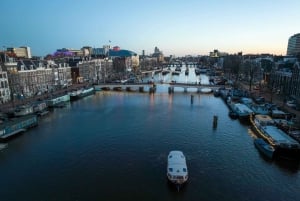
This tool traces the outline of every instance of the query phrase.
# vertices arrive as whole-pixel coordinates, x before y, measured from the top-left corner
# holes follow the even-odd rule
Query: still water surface
[[[228,116],[228,109],[222,100],[211,95],[205,95],[192,92],[185,93],[178,91],[171,95],[167,93],[166,86],[161,85],[156,94],[115,92],[98,92],[94,95],[72,103],[65,108],[56,109],[47,116],[40,120],[39,126],[10,141],[8,148],[0,153],[0,201],[55,201],[131,200],[163,200],[192,200],[213,201],[219,200],[234,201],[240,200],[247,201],[254,201],[276,200],[293,201],[300,200],[300,168],[298,162],[274,160],[270,161],[264,158],[253,145],[253,136],[248,125],[242,124],[237,120],[231,120]],[[183,151],[186,156],[190,178],[186,186],[179,192],[168,184],[166,177],[166,164],[168,152],[175,149]],[[218,116],[218,128],[213,129],[212,122],[214,114]],[[194,94],[194,104],[190,102],[190,94]]]

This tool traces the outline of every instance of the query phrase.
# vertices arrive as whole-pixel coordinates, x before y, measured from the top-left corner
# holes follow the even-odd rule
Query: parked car
[[[270,103],[265,103],[264,107],[265,106],[268,110],[273,110],[278,109],[278,106],[276,104]]]
[[[286,105],[293,108],[294,107],[296,107],[297,103],[296,105],[296,101],[292,100],[290,100],[286,102]]]
[[[253,87],[253,90],[260,90],[260,86],[257,85]]]
[[[262,104],[265,103],[265,98],[261,96],[259,97],[254,98],[254,102],[258,104]]]

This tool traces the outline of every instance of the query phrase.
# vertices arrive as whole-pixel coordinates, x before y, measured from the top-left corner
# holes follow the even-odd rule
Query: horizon
[[[62,1],[54,0],[50,1],[42,0],[29,0],[22,2],[12,0],[1,3],[2,9],[0,14],[2,27],[0,41],[1,48],[27,46],[31,48],[32,56],[43,56],[54,53],[57,49],[66,48],[79,49],[85,46],[100,48],[104,45],[118,46],[122,49],[130,50],[140,55],[144,49],[146,55],[153,53],[156,46],[165,56],[174,55],[178,57],[189,55],[207,55],[215,49],[231,54],[242,52],[246,54],[263,54],[286,55],[287,46],[289,37],[300,32],[297,26],[300,14],[297,10],[300,6],[300,2],[295,0],[279,1],[242,1],[232,0],[225,2],[219,0],[205,1],[190,0],[183,2],[175,2],[168,0],[161,2],[157,0],[146,2],[136,0],[120,1],[86,0],[83,4],[79,1],[66,0]]]

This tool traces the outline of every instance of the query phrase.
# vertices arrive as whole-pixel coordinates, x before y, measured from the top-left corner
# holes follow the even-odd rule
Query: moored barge
[[[7,139],[13,136],[21,133],[26,131],[28,129],[34,127],[38,125],[38,120],[37,115],[27,115],[29,116],[25,116],[17,118],[10,119],[0,125],[0,139],[3,140]]]
[[[250,119],[253,128],[256,133],[265,140],[272,146],[273,146],[275,150],[274,155],[279,155],[285,157],[292,158],[296,158],[300,159],[300,146],[299,142],[298,142],[283,131],[276,127],[276,126],[273,120],[270,116],[266,115],[254,115],[256,116],[251,116]]]

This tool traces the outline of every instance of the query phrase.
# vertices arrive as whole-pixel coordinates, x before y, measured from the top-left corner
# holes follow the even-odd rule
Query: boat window
[[[187,172],[187,169],[185,168],[183,168],[183,172]]]
[[[169,168],[169,172],[173,172],[173,168]]]
[[[170,155],[169,158],[172,158],[172,155]]]

